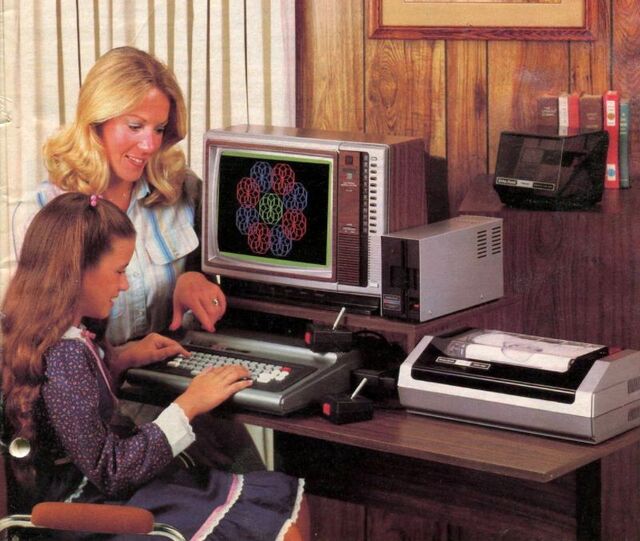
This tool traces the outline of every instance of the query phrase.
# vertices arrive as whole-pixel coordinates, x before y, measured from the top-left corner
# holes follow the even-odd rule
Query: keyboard
[[[187,357],[179,355],[168,361],[157,369],[188,377],[194,377],[208,367],[221,367],[229,365],[242,365],[248,370],[253,381],[253,388],[271,392],[277,392],[282,391],[318,369],[314,367],[283,362],[272,359],[266,360],[256,356],[246,354],[230,353],[224,350],[204,348],[190,345],[189,349],[191,356]]]
[[[237,393],[230,399],[231,404],[246,409],[279,415],[285,415],[319,402],[325,394],[347,392],[351,384],[351,371],[360,366],[360,355],[357,351],[328,353],[315,353],[297,341],[279,337],[242,333],[189,331],[182,341],[183,346],[192,354],[188,357],[179,355],[171,359],[143,367],[131,369],[126,374],[127,383],[136,386],[151,386],[177,394],[185,390],[193,378],[208,366],[241,365],[247,367],[254,385]]]

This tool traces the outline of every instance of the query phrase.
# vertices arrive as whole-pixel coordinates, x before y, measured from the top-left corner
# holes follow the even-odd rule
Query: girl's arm
[[[49,351],[45,359],[47,380],[42,387],[42,394],[49,419],[63,447],[72,461],[95,486],[108,496],[123,494],[150,480],[172,460],[173,456],[194,441],[189,422],[195,417],[216,407],[240,390],[249,387],[252,383],[247,370],[239,365],[205,370],[194,378],[188,388],[153,422],[140,426],[137,431],[125,437],[116,434],[105,419],[111,413],[100,410],[109,405],[106,384],[99,373],[97,361],[85,343],[75,340],[63,340]]]
[[[87,478],[106,495],[114,496],[128,492],[151,479],[172,460],[173,454],[169,443],[162,430],[155,423],[148,423],[141,426],[138,431],[127,437],[121,437],[115,434],[101,414],[101,408],[105,407],[106,388],[100,384],[102,380],[96,360],[86,345],[78,340],[63,340],[48,352],[45,359],[47,380],[42,387],[42,395],[49,420],[68,456]]]
[[[180,343],[172,339],[156,333],[151,333],[142,339],[131,341],[111,349],[111,354],[109,358],[109,367],[113,381],[119,381],[123,373],[130,368],[141,366],[160,361],[179,354],[189,356],[190,354]]]

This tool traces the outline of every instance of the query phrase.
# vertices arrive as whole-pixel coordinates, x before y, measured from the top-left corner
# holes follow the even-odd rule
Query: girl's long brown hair
[[[10,461],[16,481],[27,486],[35,483],[34,460],[38,453],[38,443],[34,417],[44,377],[43,356],[47,349],[57,342],[72,324],[76,311],[84,271],[97,264],[101,257],[110,250],[114,238],[134,238],[135,229],[128,217],[114,205],[105,200],[90,197],[77,193],[67,193],[57,197],[40,210],[28,228],[20,255],[17,270],[7,289],[2,305],[0,361],[6,430],[12,438],[23,437],[31,442],[31,452],[27,458]]]

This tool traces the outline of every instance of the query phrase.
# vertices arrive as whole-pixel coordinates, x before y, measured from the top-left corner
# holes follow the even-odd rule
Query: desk
[[[275,462],[277,469],[306,479],[316,541],[454,540],[458,541],[525,540],[550,541],[573,540],[640,540],[640,428],[595,446],[419,416],[399,410],[376,410],[373,421],[336,426],[317,415],[297,414],[286,418],[242,412],[232,413],[241,422],[273,429]],[[502,300],[418,325],[369,316],[347,314],[348,327],[378,330],[401,341],[408,350],[421,335],[465,324],[481,326],[484,318],[500,329],[502,314],[522,311],[520,296],[512,293]],[[327,323],[334,321],[336,312],[232,299],[231,308],[247,312],[255,310]]]
[[[281,418],[245,413],[233,414],[242,422],[274,429],[276,465],[280,470],[306,478],[316,541],[451,540],[459,541],[524,540],[553,541],[577,539],[613,541],[640,540],[640,428],[594,446],[433,419],[398,411],[376,411],[374,420],[336,427],[317,415]],[[640,349],[640,312],[637,308],[640,260],[636,239],[640,237],[639,190],[606,190],[602,203],[589,211],[565,212],[529,211],[505,208],[494,193],[489,175],[475,180],[459,212],[504,217],[505,273],[507,291],[503,299],[419,325],[348,313],[343,322],[348,328],[380,331],[409,351],[422,336],[468,325]],[[231,309],[287,316],[322,323],[333,323],[337,312],[239,299],[229,299]]]
[[[318,540],[344,539],[348,541],[450,539],[458,541],[503,539],[524,540],[640,540],[640,429],[635,429],[596,446],[429,418],[396,410],[377,410],[372,421],[344,425],[334,425],[316,415],[299,415],[283,418],[247,413],[233,414],[239,421],[274,429],[276,468],[305,478],[312,508],[312,521]]]

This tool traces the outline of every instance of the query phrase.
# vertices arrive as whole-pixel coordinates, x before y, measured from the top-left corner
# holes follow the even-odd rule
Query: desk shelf
[[[273,429],[280,432],[378,451],[402,457],[408,457],[542,483],[555,480],[586,465],[601,459],[640,441],[640,429],[633,430],[597,445],[539,436],[429,417],[400,410],[378,410],[371,421],[341,425],[334,425],[318,415],[296,415],[283,418],[252,413],[238,413],[234,415],[240,421]]]
[[[505,308],[509,307],[515,303],[516,299],[506,297],[462,311],[421,323],[414,323],[377,316],[346,313],[340,322],[342,327],[355,331],[372,331],[382,334],[390,341],[399,343],[407,353],[411,351],[423,336],[447,331],[466,326],[486,327],[489,322],[499,328],[500,315],[506,312]],[[272,314],[325,325],[333,325],[338,313],[336,310],[309,307],[266,301],[230,297],[227,302],[231,310],[240,310],[246,313],[258,312],[264,314]]]
[[[245,413],[233,415],[240,421],[270,428],[275,431],[275,452],[277,469],[305,478],[318,539],[388,539],[391,531],[404,539],[509,540],[587,540],[640,539],[640,520],[636,511],[640,505],[640,429],[636,429],[597,445],[579,443],[436,419],[395,410],[377,410],[372,421],[335,426],[319,416],[300,415],[284,418]],[[456,532],[452,538],[441,532]],[[335,524],[347,529],[333,530]]]

